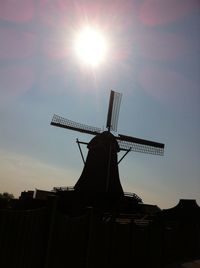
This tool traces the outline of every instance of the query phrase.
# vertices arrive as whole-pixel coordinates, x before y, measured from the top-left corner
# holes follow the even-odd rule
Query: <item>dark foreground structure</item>
[[[67,268],[106,268],[127,267],[138,268],[161,267],[166,264],[174,261],[200,257],[200,208],[194,200],[181,200],[175,208],[161,211],[158,206],[143,204],[142,199],[135,194],[124,193],[119,176],[118,165],[128,152],[133,151],[158,155],[164,155],[164,144],[123,135],[116,136],[110,132],[116,130],[117,120],[121,95],[111,90],[107,121],[107,131],[102,131],[96,128],[76,123],[58,116],[54,116],[51,125],[94,135],[93,139],[88,144],[77,140],[84,163],[84,167],[79,179],[73,188],[57,188],[49,192],[37,190],[33,199],[33,192],[23,192],[19,200],[0,200],[0,267],[15,268]],[[82,143],[87,145],[89,151],[85,161],[80,147]],[[124,156],[118,161],[118,151],[125,151]]]
[[[129,202],[127,206],[127,199],[122,207],[111,208],[89,207],[78,207],[77,203],[73,209],[66,208],[63,204],[73,200],[71,196],[66,199],[60,194],[50,195],[46,193],[47,198],[46,201],[43,191],[43,200],[39,199],[32,199],[24,194],[22,199],[18,200],[12,200],[6,203],[4,200],[0,200],[0,267],[19,268],[50,268],[57,267],[62,268],[66,267],[81,268],[140,267],[163,267],[164,264],[191,259],[200,258],[200,207],[196,204],[195,200],[180,200],[179,204],[173,208],[165,210],[161,210],[156,206],[139,203],[135,202],[135,196],[128,196]],[[40,197],[42,192],[37,192]],[[72,194],[72,191],[67,192]]]

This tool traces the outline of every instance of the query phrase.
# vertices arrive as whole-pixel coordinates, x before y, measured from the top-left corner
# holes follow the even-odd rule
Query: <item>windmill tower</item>
[[[61,117],[57,115],[54,115],[52,120],[51,125],[93,135],[95,137],[88,143],[77,140],[82,157],[83,157],[82,152],[80,148],[80,144],[86,144],[89,149],[82,173],[74,188],[76,192],[88,194],[109,195],[119,197],[124,195],[119,176],[118,165],[121,160],[131,151],[159,155],[163,155],[164,151],[164,144],[152,141],[137,138],[120,134],[116,136],[110,132],[117,132],[118,118],[122,94],[112,91],[111,90],[106,125],[107,131],[102,131],[98,128],[78,123]],[[124,151],[125,153],[119,161],[116,154],[120,151]]]

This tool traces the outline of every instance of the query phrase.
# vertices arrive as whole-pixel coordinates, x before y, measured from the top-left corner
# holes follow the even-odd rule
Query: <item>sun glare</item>
[[[103,61],[105,60],[105,58],[107,50],[107,46],[104,37],[100,32],[93,28],[87,27],[86,26],[77,36],[75,42],[75,51],[79,59],[84,63],[94,67],[98,65]]]

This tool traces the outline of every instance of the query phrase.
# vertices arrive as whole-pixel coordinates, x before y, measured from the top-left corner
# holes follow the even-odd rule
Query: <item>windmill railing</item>
[[[55,187],[53,188],[53,192],[68,191],[74,191],[74,187],[72,186],[69,186],[65,187]],[[129,197],[135,199],[139,202],[142,202],[142,200],[137,194],[130,192],[124,192],[124,195],[125,197]]]
[[[124,192],[124,196],[127,197],[133,198],[134,199],[141,203],[142,203],[142,200],[137,194],[129,192]]]
[[[53,192],[57,192],[66,191],[74,191],[74,187],[73,186],[69,186],[67,187],[55,187],[53,188]]]

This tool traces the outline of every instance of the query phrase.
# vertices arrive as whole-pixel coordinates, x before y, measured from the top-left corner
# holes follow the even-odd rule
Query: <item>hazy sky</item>
[[[125,191],[134,192],[140,196],[145,203],[156,204],[162,208],[174,207],[180,198],[195,198],[200,206],[200,0],[123,0],[110,1],[22,0],[0,0],[0,177],[0,192],[6,191],[11,192],[17,197],[21,191],[38,188],[51,190],[53,186],[70,186],[75,184],[81,173],[83,165],[75,139],[90,141],[91,136],[50,126],[51,119],[54,113],[78,122],[98,127],[105,128],[110,89],[123,93],[118,126],[118,133],[165,143],[165,155],[162,157],[131,152],[119,165],[121,182]],[[109,52],[104,62],[95,68],[85,66],[76,57],[73,46],[75,36],[84,25],[96,26],[104,34],[109,46]],[[88,153],[85,147],[84,154]]]

